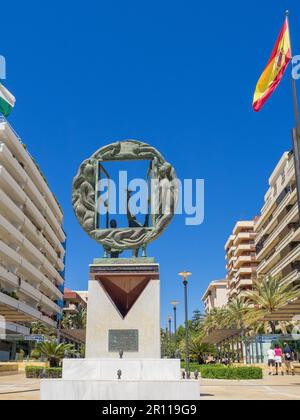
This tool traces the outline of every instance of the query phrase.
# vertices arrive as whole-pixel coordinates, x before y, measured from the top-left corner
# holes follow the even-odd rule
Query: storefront
[[[275,345],[278,344],[283,347],[286,341],[295,354],[296,360],[299,360],[300,350],[300,334],[293,334],[291,335],[259,335],[251,337],[245,337],[243,341],[244,341],[244,346],[245,362],[248,364],[256,364],[267,363],[267,351],[272,347],[273,349]]]

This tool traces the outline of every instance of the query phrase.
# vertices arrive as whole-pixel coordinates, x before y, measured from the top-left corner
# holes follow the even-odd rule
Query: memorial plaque
[[[126,352],[139,352],[138,335],[138,330],[109,330],[109,352],[115,352],[117,353],[121,351]]]

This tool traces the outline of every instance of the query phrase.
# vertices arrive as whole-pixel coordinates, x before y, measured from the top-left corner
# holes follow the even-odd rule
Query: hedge
[[[225,365],[221,364],[214,364],[206,365],[208,364],[199,365],[198,363],[192,362],[189,365],[190,371],[193,372],[197,370],[197,371],[201,372],[203,368],[209,367],[214,368],[221,367],[225,367]],[[186,363],[184,362],[181,363],[181,368],[184,369],[185,369],[186,365]]]
[[[234,367],[206,366],[201,368],[201,377],[208,379],[216,379],[237,380],[256,380],[263,379],[263,369],[256,367]]]
[[[47,379],[52,378],[50,379],[62,378],[62,368],[46,368],[38,366],[28,366],[25,368],[26,378],[45,378]]]

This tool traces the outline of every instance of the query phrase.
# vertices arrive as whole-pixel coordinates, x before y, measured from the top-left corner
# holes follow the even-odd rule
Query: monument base
[[[200,396],[200,390],[199,381],[193,380],[181,380],[180,360],[170,359],[81,359],[72,359],[63,361],[63,379],[45,380],[41,380],[41,400],[96,400],[100,401],[105,400],[109,401],[116,400],[198,400]],[[119,374],[121,379],[117,379]]]
[[[90,266],[89,296],[88,301],[86,347],[86,359],[118,358],[121,350],[127,359],[147,358],[155,358],[160,359],[161,355],[160,330],[160,295],[159,264],[155,263],[153,258],[115,259],[104,258],[95,260]]]

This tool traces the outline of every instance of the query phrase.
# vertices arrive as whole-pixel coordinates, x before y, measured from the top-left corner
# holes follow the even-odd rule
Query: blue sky
[[[298,0],[279,1],[269,0],[200,2],[196,0],[172,1],[79,1],[65,2],[54,0],[47,2],[31,1],[2,4],[1,53],[7,60],[7,86],[17,98],[17,105],[9,120],[40,165],[64,209],[68,241],[66,278],[68,288],[87,289],[89,264],[93,258],[102,255],[102,250],[82,232],[73,214],[71,204],[71,183],[80,163],[100,147],[112,141],[133,138],[146,141],[157,147],[174,166],[180,178],[204,178],[206,183],[205,223],[198,227],[185,227],[184,217],[177,217],[166,233],[148,251],[161,265],[162,325],[164,325],[173,298],[183,301],[183,290],[177,274],[179,270],[187,269],[193,272],[189,289],[190,311],[201,306],[200,299],[209,282],[225,276],[224,245],[235,221],[250,218],[259,213],[270,173],[283,152],[291,147],[290,130],[294,123],[290,79],[290,73],[286,75],[279,89],[260,114],[255,114],[251,109],[252,96],[258,78],[266,64],[283,22],[285,9],[290,8],[294,53],[300,52],[300,4]],[[183,318],[183,303],[178,309],[180,322]]]

